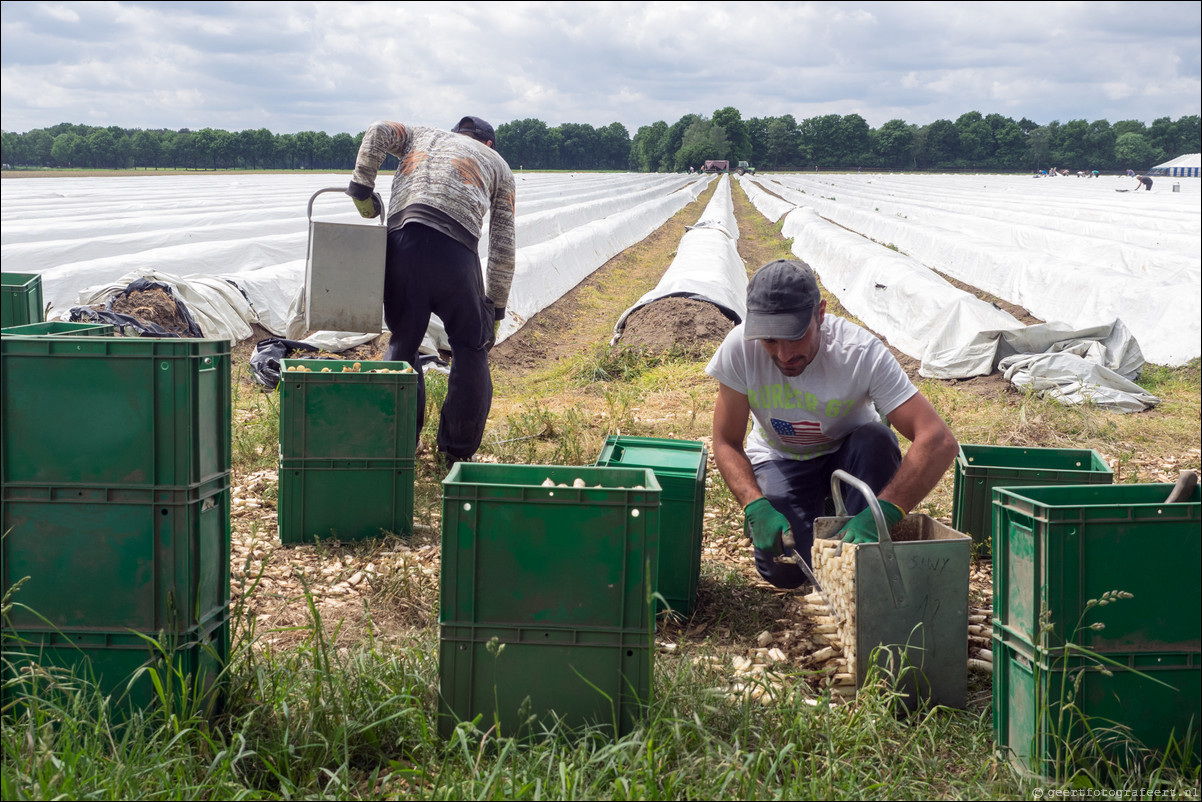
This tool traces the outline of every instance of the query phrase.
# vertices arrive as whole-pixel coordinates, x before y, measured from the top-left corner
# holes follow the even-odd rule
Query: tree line
[[[1056,167],[1087,170],[1146,169],[1166,159],[1201,150],[1202,134],[1199,115],[1156,119],[1150,126],[1133,119],[1110,124],[1107,120],[1054,122],[1041,126],[1026,118],[1017,121],[1004,115],[967,112],[954,121],[941,119],[920,127],[896,118],[873,130],[860,114],[819,116],[798,121],[790,115],[743,120],[737,108],[725,107],[706,117],[689,113],[672,125],[662,121],[638,129],[631,143],[631,168],[640,171],[676,171],[698,166],[706,159],[746,160],[761,170],[860,169],[1026,171]]]
[[[1052,167],[1089,170],[1143,170],[1169,158],[1202,150],[1202,131],[1198,115],[1155,119],[1149,126],[1141,121],[1075,120],[1038,125],[1032,121],[974,111],[921,126],[894,119],[873,130],[859,114],[832,114],[797,120],[791,115],[745,119],[730,105],[709,115],[687,114],[671,125],[663,121],[640,127],[632,138],[624,125],[616,122],[600,128],[579,122],[552,126],[531,117],[496,126],[497,149],[514,169],[611,170],[670,173],[699,167],[707,159],[747,160],[759,170],[870,169],[992,171],[1030,171]],[[7,165],[47,168],[142,169],[287,169],[351,171],[364,132],[329,134],[318,130],[278,135],[265,128],[233,132],[219,129],[131,129],[62,123],[48,128],[2,135],[2,160]],[[396,161],[391,156],[382,169],[395,169]]]

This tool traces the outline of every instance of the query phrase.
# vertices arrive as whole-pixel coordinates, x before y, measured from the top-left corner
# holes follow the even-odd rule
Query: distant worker
[[[775,559],[783,555],[782,536],[791,531],[798,553],[809,563],[814,519],[822,515],[833,471],[843,469],[866,483],[877,496],[890,530],[937,485],[959,451],[950,428],[912,383],[885,345],[868,331],[839,317],[829,316],[811,268],[803,262],[780,260],[767,264],[754,274],[747,289],[747,316],[724,339],[705,370],[720,383],[713,417],[713,445],[717,468],[745,513],[745,531],[753,542],[757,571],[776,587],[797,588],[805,582],[801,567]],[[855,516],[843,529],[845,542],[877,542],[877,528],[863,495],[853,488],[844,488],[845,507]],[[881,421],[879,414],[913,443],[903,460],[896,434]],[[755,419],[744,446],[749,415]]]
[[[515,267],[515,181],[508,164],[496,151],[493,126],[478,117],[464,116],[450,131],[385,121],[374,122],[365,133],[347,192],[364,218],[376,218],[381,212],[372,195],[379,166],[392,153],[400,163],[392,182],[387,221],[388,229],[383,315],[391,336],[386,359],[409,362],[418,372],[417,432],[423,428],[425,409],[424,379],[419,364],[419,349],[433,312],[444,322],[452,356],[447,392],[441,411],[436,443],[442,467],[448,468],[458,461],[470,461],[479,447],[491,405],[493,391],[487,356],[507,304]],[[490,214],[487,283],[483,277],[477,250],[485,214]]]
[[[1139,183],[1135,188],[1137,192],[1141,187],[1149,191],[1151,190],[1153,183],[1152,178],[1142,175],[1136,175],[1135,177]]]

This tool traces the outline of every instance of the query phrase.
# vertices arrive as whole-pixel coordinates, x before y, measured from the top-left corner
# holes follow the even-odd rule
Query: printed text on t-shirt
[[[834,418],[850,414],[857,404],[851,399],[832,399],[823,401],[811,393],[795,391],[789,384],[775,383],[749,389],[747,394],[751,408],[786,409],[800,409]]]

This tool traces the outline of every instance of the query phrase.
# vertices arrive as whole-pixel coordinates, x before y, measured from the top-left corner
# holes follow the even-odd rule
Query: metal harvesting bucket
[[[306,264],[305,292],[306,324],[307,329],[370,333],[379,333],[383,327],[383,295],[387,233],[384,204],[378,194],[373,194],[380,210],[379,225],[318,222],[313,220],[313,204],[318,195],[330,192],[345,194],[341,188],[329,188],[316,191],[308,202],[309,234]]]
[[[832,493],[838,516],[815,519],[813,557],[816,572],[834,606],[844,650],[857,688],[863,685],[873,658],[896,678],[896,689],[903,692],[910,707],[921,699],[940,706],[965,707],[967,689],[967,632],[969,568],[972,538],[922,514],[908,514],[890,536],[877,500],[867,484],[841,470],[832,475]],[[840,530],[849,519],[838,483],[847,482],[865,494],[877,524],[879,543],[851,546],[842,543]]]

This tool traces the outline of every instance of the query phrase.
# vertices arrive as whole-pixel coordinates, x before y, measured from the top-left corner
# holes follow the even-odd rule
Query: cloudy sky
[[[860,113],[874,128],[895,117],[920,125],[973,110],[1035,120],[1142,120],[1198,114],[1202,92],[1202,4],[1195,2],[572,2],[282,2],[3,2],[0,50],[0,122],[4,130],[21,132],[62,122],[142,128],[267,128],[279,133],[307,130],[356,133],[379,118],[447,127],[465,113],[499,123],[533,116],[547,123],[624,124],[632,136],[640,126],[734,105],[745,117]]]

